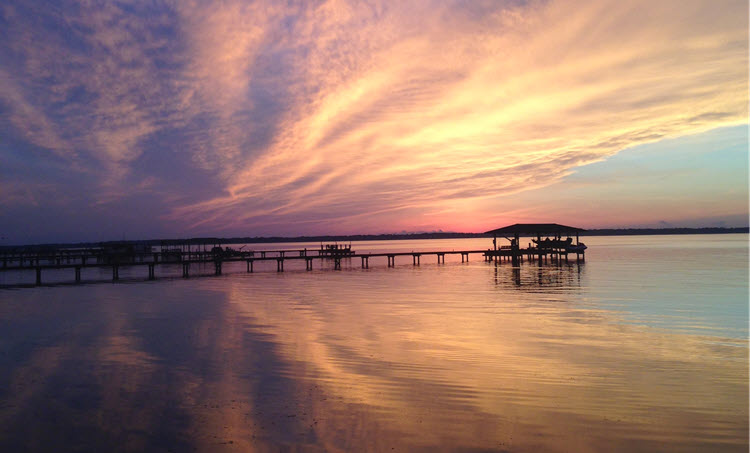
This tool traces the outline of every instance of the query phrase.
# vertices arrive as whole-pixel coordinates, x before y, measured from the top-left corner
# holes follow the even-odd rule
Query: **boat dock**
[[[551,223],[545,224],[516,224],[484,232],[493,237],[493,249],[487,252],[487,258],[508,259],[517,267],[525,256],[529,260],[537,260],[543,263],[549,259],[555,260],[564,259],[568,261],[569,254],[575,255],[577,261],[585,260],[585,251],[587,247],[579,239],[580,233],[586,231],[580,228]],[[521,236],[532,237],[526,248],[521,248]],[[509,241],[509,245],[498,246],[497,237],[504,238]],[[575,235],[575,242],[572,240]]]
[[[294,249],[247,251],[218,247],[163,247],[155,251],[147,247],[136,247],[131,244],[96,248],[0,252],[0,272],[15,271],[35,272],[35,285],[42,285],[44,273],[53,270],[72,270],[73,283],[82,283],[82,270],[94,268],[111,270],[111,282],[118,282],[121,268],[143,268],[142,276],[150,281],[156,279],[156,266],[181,266],[183,279],[192,277],[191,268],[208,265],[213,269],[212,275],[222,275],[224,263],[245,262],[246,273],[254,273],[256,263],[276,262],[276,272],[283,272],[285,261],[304,261],[307,272],[313,270],[314,262],[326,261],[332,263],[334,270],[342,270],[342,260],[359,262],[362,269],[369,269],[371,258],[386,258],[387,268],[395,267],[397,258],[410,257],[412,266],[420,266],[422,257],[433,257],[438,264],[445,264],[445,255],[460,255],[462,263],[469,261],[470,255],[481,255],[486,262],[511,262],[515,267],[525,260],[539,263],[567,261],[569,255],[574,254],[577,261],[583,260],[585,247],[578,240],[578,233],[584,230],[552,224],[534,224],[535,228],[518,224],[513,226],[486,232],[493,235],[493,248],[477,250],[451,250],[394,252],[358,253],[349,246],[336,244],[323,245],[318,249]],[[520,247],[520,234],[537,233],[537,238],[526,247]],[[511,245],[497,245],[497,236],[506,237]],[[576,242],[572,244],[572,238],[562,241],[561,234],[576,234]],[[546,234],[554,236],[542,241],[542,229],[550,230]],[[513,235],[512,239],[504,235]]]

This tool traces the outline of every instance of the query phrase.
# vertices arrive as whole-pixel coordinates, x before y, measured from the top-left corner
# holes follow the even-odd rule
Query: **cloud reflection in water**
[[[38,289],[3,293],[0,387],[1,448],[8,450],[49,448],[127,450],[275,451],[285,448],[314,451],[467,450],[518,451],[620,451],[669,449],[687,451],[719,446],[725,451],[746,449],[746,400],[746,348],[707,342],[695,335],[680,335],[618,323],[616,313],[586,303],[587,272],[580,266],[522,267],[520,287],[513,283],[511,267],[474,262],[464,265],[410,267],[361,271],[237,275],[221,278]]]

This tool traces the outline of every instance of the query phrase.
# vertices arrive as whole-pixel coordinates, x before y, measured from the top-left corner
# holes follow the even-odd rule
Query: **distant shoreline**
[[[339,242],[438,239],[477,238],[492,237],[483,233],[433,232],[429,233],[373,234],[308,236],[288,237],[232,237],[228,238],[210,237],[175,239],[159,239],[89,242],[67,243],[53,243],[26,245],[0,246],[0,250],[45,247],[71,248],[76,247],[92,247],[111,243],[128,244],[166,245],[223,244],[268,243],[321,242]],[[580,236],[624,236],[647,235],[677,235],[700,234],[741,234],[750,232],[750,227],[721,228],[717,227],[709,228],[654,228],[592,229],[582,232]]]

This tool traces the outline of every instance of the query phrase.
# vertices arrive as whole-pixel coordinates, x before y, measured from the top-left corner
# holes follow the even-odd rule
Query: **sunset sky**
[[[0,244],[210,236],[283,236],[434,231],[479,232],[517,222],[556,222],[585,228],[748,225],[748,5],[746,0],[467,1],[165,1],[64,1],[4,0],[0,5]]]

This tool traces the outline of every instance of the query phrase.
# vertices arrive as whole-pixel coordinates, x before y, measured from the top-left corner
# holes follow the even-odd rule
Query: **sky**
[[[0,5],[0,245],[32,243],[222,236],[282,236],[439,231],[480,232],[518,222],[556,222],[585,228],[748,225],[748,5],[746,1],[639,0],[555,1],[219,1],[4,1]]]

